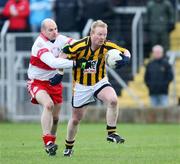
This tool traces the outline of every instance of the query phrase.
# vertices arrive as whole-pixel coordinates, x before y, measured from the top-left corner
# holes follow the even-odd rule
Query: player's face
[[[105,42],[107,35],[107,28],[103,27],[96,27],[92,33],[91,34],[91,40],[93,45],[97,47],[101,46]]]
[[[57,26],[55,23],[51,22],[49,22],[46,26],[46,28],[44,30],[44,35],[50,40],[55,40],[57,36],[58,33]]]

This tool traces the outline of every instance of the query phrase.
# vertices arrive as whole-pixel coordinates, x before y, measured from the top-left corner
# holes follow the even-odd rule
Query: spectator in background
[[[171,66],[165,58],[163,54],[164,54],[164,52],[163,47],[159,45],[155,45],[152,49],[152,53],[153,59],[146,67],[145,76],[144,75],[145,82],[149,90],[151,105],[154,107],[167,107],[168,105],[168,90],[169,84],[173,79],[173,74]]]
[[[0,0],[0,32],[5,20],[2,15],[2,12],[4,7],[7,2],[7,0]]]
[[[105,19],[112,15],[112,10],[113,4],[111,0],[98,0],[94,1],[90,0],[85,0],[87,1],[83,1],[83,17],[86,21],[87,20],[90,18],[95,19],[93,20],[101,19]]]
[[[114,18],[113,5],[114,4],[112,0],[94,0],[96,1],[90,0],[84,0],[82,4],[82,12],[81,27],[81,31],[82,31],[86,24],[88,19],[98,20],[99,19],[104,21],[108,23],[106,24],[109,24],[108,37],[109,39],[114,40],[115,36],[114,38],[114,35],[118,36],[116,35],[118,34],[114,34],[115,28],[114,30],[115,25],[113,24],[117,22],[114,22]]]
[[[176,10],[177,6],[179,2],[178,1],[180,0],[170,0],[170,1],[172,4],[175,10]]]
[[[112,2],[114,6],[127,6],[127,0],[111,0],[111,2]]]
[[[46,18],[52,18],[53,16],[53,10],[52,12],[53,5],[52,0],[30,0],[30,12],[29,21],[30,27],[32,32],[39,32],[41,27],[41,22]]]
[[[147,27],[149,32],[149,36],[151,44],[151,47],[157,44],[161,44],[164,48],[166,52],[169,48],[169,33],[174,29],[175,21],[175,15],[172,4],[171,3],[169,0],[150,0],[147,5]]]
[[[79,25],[81,17],[81,7],[82,3],[81,0],[55,0],[54,8],[55,14],[55,19],[59,29],[61,29],[61,31],[67,31],[65,32],[74,31],[79,31]]]
[[[0,9],[2,6],[2,9],[5,5],[7,1],[8,0],[1,0],[0,3]]]
[[[4,7],[7,2],[7,0],[0,0],[0,14],[1,14]]]
[[[9,31],[12,32],[23,32],[27,30],[28,26],[27,17],[28,19],[29,13],[29,4],[28,0],[8,0],[2,12],[2,14],[10,20],[10,24]]]
[[[102,20],[107,22],[107,18],[108,20],[111,16],[112,18],[113,12],[113,2],[110,0],[98,0],[94,1],[90,0],[85,0],[87,1],[83,1],[83,7],[82,5],[83,15],[83,19],[85,22],[85,24],[87,20],[91,18],[95,20],[101,19]]]
[[[142,6],[146,4],[147,3],[145,2],[149,0],[128,0],[127,3],[128,6]],[[121,1],[122,0],[120,0],[120,1]]]

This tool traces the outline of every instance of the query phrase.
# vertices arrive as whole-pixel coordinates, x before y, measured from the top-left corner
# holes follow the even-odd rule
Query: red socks
[[[48,144],[53,143],[54,145],[56,138],[56,136],[50,134],[46,134],[48,135],[45,135],[42,137],[45,145],[50,145]]]

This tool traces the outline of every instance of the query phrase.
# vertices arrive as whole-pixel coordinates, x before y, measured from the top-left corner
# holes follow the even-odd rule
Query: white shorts
[[[108,86],[112,86],[111,85],[108,80],[106,76],[105,78],[104,78],[94,85],[92,86],[87,86],[77,83],[75,83],[75,85],[73,89],[72,106],[76,108],[80,108],[90,103],[95,101],[95,98],[97,98],[97,94],[104,88]]]

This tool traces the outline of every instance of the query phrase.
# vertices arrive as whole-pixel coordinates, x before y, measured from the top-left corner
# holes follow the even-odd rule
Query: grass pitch
[[[64,141],[66,134],[66,124],[61,124],[59,125],[57,141],[59,148],[55,157],[49,157],[43,149],[43,146],[41,138],[41,128],[40,124],[36,123],[0,123],[0,164],[69,164],[67,163],[74,164],[180,164],[180,128],[178,124],[122,124],[118,125],[118,131],[126,140],[125,144],[120,144],[108,143],[105,139],[106,133],[105,128],[105,124],[81,124],[78,135],[76,140],[73,157],[71,158],[65,158],[62,153],[64,148]]]

